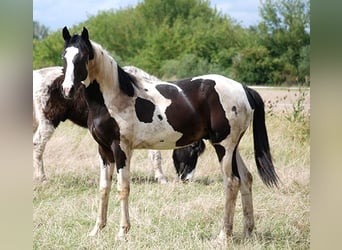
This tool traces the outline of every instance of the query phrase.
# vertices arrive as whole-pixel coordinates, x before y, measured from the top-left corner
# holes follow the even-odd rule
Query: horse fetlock
[[[218,236],[218,239],[223,240],[227,239],[232,236],[233,229],[233,225],[231,224],[225,224],[222,228]]]
[[[121,226],[120,225],[119,231],[116,238],[119,240],[125,240],[126,236],[127,235],[129,230],[130,230],[130,224],[126,224]]]
[[[246,238],[250,237],[253,231],[254,227],[254,222],[250,224],[245,223],[244,226],[244,230],[243,234],[244,238]]]

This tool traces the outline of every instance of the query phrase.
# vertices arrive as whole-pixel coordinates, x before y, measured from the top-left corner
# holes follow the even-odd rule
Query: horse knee
[[[130,187],[128,186],[124,186],[126,187],[122,187],[118,189],[118,198],[119,200],[123,200],[128,198],[130,191]]]

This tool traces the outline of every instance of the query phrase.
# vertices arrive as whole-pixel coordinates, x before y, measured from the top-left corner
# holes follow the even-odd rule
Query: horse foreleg
[[[125,168],[119,169],[117,176],[118,176],[117,191],[118,189],[118,198],[120,202],[120,207],[121,211],[120,216],[120,223],[118,235],[117,234],[118,239],[123,239],[129,231],[130,227],[129,211],[128,206],[128,199],[130,191],[129,175],[130,175],[127,167],[123,167]]]
[[[166,177],[165,177],[161,167],[161,154],[159,150],[149,150],[148,152],[149,158],[153,166],[154,173],[155,177],[158,181],[158,182],[162,184],[166,184],[167,182]]]
[[[225,151],[222,159],[220,163],[222,168],[223,177],[225,193],[224,218],[222,227],[219,235],[219,239],[226,239],[232,235],[233,227],[234,214],[235,210],[237,196],[240,186],[240,179],[232,175],[232,152],[234,151],[229,148],[225,149],[221,146],[215,145],[216,152],[217,151],[217,147],[221,147],[221,152]]]
[[[101,229],[105,227],[107,220],[107,216],[108,206],[109,196],[111,189],[113,171],[115,166],[114,163],[104,164],[104,160],[100,157],[100,180],[99,189],[100,197],[97,217],[95,225],[91,232],[90,231],[89,236],[95,236]]]
[[[118,144],[115,148],[115,157],[117,169],[117,186],[118,198],[120,202],[120,211],[121,209],[120,218],[120,222],[119,231],[117,237],[119,239],[124,239],[130,228],[129,210],[128,205],[128,199],[130,191],[130,167],[131,151],[129,150],[122,151],[121,147]]]
[[[51,137],[55,130],[54,126],[47,121],[40,121],[40,122],[36,131],[34,134],[33,139],[33,163],[34,171],[33,178],[36,180],[41,182],[46,181],[46,177],[44,169],[43,159],[43,155],[45,148],[46,145],[48,141]]]
[[[244,220],[244,237],[249,237],[251,234],[254,228],[253,202],[252,197],[252,184],[253,178],[251,174],[248,170],[238,150],[237,151],[236,157],[238,169],[241,180],[241,184],[240,188],[242,204],[243,208]]]

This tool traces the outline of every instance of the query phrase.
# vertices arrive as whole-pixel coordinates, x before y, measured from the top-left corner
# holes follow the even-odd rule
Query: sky
[[[124,7],[131,6],[133,7],[144,0],[84,0],[78,1],[74,0],[33,0],[33,20],[48,27],[50,31],[56,31],[63,28],[64,26],[71,27],[87,20],[91,16],[97,15],[98,11],[104,10],[126,8]],[[259,16],[259,12],[260,0],[211,0],[211,6],[217,8],[221,13],[226,14],[233,18],[244,27],[248,27],[251,25],[256,25],[261,19]]]

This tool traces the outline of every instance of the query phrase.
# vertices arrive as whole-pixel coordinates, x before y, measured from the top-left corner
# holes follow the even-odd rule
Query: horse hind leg
[[[162,170],[161,165],[161,154],[159,150],[149,150],[148,152],[148,156],[153,166],[154,174],[155,177],[160,184],[166,184],[167,182],[167,180]]]
[[[47,180],[44,169],[43,156],[47,142],[48,142],[55,130],[54,126],[50,123],[47,121],[40,121],[40,122],[34,134],[33,139],[33,164],[34,172],[33,176],[34,180],[36,180],[40,182],[44,182]]]
[[[234,147],[225,147],[220,144],[215,144],[214,147],[219,158],[223,175],[225,194],[224,216],[223,223],[220,233],[218,237],[222,240],[226,239],[232,235],[233,227],[233,222],[236,203],[237,196],[240,186],[240,181],[238,177],[233,174],[232,167],[232,163],[233,157]]]
[[[240,188],[242,204],[244,217],[244,237],[249,237],[251,234],[254,228],[254,217],[253,210],[252,189],[252,184],[253,178],[251,174],[248,170],[239,152],[239,150],[236,150],[236,160],[239,173],[241,181],[241,185]]]

